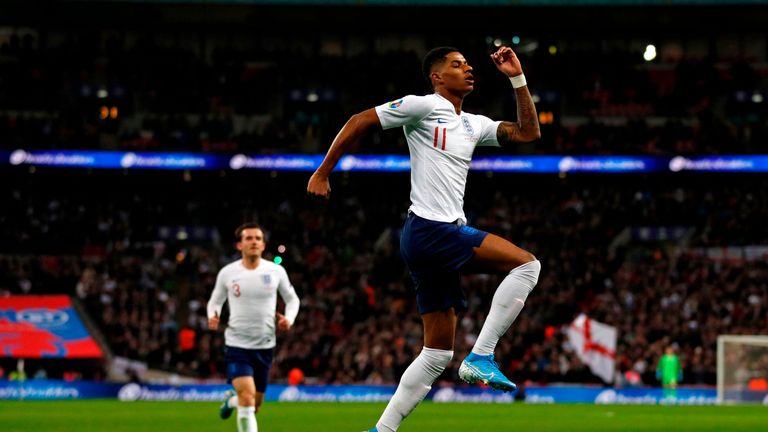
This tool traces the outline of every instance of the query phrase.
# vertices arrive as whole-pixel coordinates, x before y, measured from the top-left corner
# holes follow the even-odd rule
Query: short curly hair
[[[422,73],[429,86],[434,90],[430,77],[432,68],[436,64],[443,63],[446,59],[447,55],[452,52],[460,52],[457,48],[446,46],[433,48],[424,56],[422,64]]]

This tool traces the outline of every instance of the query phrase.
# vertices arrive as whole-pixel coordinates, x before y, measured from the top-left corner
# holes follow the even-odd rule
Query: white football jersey
[[[466,223],[463,207],[463,198],[471,159],[476,146],[499,146],[496,134],[500,121],[494,121],[484,116],[463,112],[456,114],[453,103],[436,93],[424,96],[408,95],[401,99],[375,107],[381,126],[386,129],[402,126],[409,146],[411,169],[411,211],[419,216],[433,221]]]
[[[207,306],[208,318],[213,317],[215,313],[220,316],[224,302],[228,300],[230,313],[225,334],[225,342],[227,346],[251,349],[262,349],[271,348],[276,345],[275,329],[276,325],[277,294],[279,293],[286,305],[285,316],[292,325],[299,311],[299,300],[284,268],[274,263],[261,259],[258,266],[252,270],[245,268],[241,259],[227,265],[219,271],[214,289]]]

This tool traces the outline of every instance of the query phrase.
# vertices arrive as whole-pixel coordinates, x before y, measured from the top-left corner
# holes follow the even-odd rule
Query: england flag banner
[[[567,328],[566,333],[570,342],[579,358],[588,366],[593,373],[607,383],[612,383],[614,379],[615,359],[615,352],[617,341],[617,332],[616,328],[593,320],[584,314],[580,314]]]

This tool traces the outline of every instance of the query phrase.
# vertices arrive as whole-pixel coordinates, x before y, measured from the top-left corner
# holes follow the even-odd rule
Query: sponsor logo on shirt
[[[397,109],[398,108],[402,105],[403,101],[403,99],[401,99],[399,100],[390,102],[389,104],[389,108],[393,109]]]
[[[468,235],[474,235],[478,233],[478,230],[472,227],[465,225],[464,225],[459,228],[460,233]]]
[[[470,123],[468,118],[463,116],[462,117],[462,123],[465,129],[470,136],[474,135],[474,130]]]
[[[438,118],[437,121],[437,123],[442,124],[447,123],[447,121],[441,118]]]

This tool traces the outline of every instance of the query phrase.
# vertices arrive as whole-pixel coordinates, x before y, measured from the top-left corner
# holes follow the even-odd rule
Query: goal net
[[[717,393],[719,403],[761,403],[768,404],[768,336],[750,336],[722,335],[718,337],[717,350]]]

